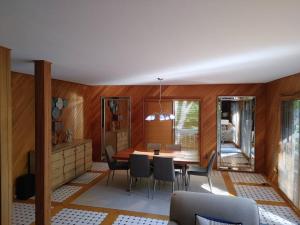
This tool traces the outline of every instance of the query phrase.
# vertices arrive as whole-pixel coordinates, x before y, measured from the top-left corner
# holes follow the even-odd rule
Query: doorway
[[[217,102],[217,130],[218,168],[220,169],[244,171],[254,171],[255,161],[255,96],[219,96]]]

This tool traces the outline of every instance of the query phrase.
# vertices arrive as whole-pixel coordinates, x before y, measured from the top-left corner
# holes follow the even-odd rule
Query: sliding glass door
[[[300,182],[299,175],[300,166],[299,151],[300,153],[299,143],[300,131],[299,133],[300,121],[300,100],[293,100],[289,101],[283,101],[281,107],[281,142],[279,155],[278,162],[278,179],[279,187],[296,206],[300,207],[299,194],[299,188]]]

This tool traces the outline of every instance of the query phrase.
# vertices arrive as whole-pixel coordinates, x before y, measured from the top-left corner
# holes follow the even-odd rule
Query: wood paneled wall
[[[35,101],[34,78],[35,77],[16,73],[12,73],[12,106],[13,134],[12,138],[13,148],[13,176],[15,178],[27,172],[27,154],[29,151],[34,149],[35,143],[35,106],[34,107]]]
[[[277,181],[277,175],[276,170],[278,159],[278,155],[280,140],[280,107],[281,101],[286,95],[291,97],[295,95],[300,96],[300,74],[292,76],[286,77],[266,84],[267,101],[266,114],[266,134],[265,138],[266,142],[265,161],[266,167],[266,175],[272,180],[276,183]]]
[[[216,108],[217,96],[256,96],[256,171],[260,172],[264,172],[264,156],[265,116],[265,84],[240,84],[226,85],[181,85],[163,86],[163,97],[176,98],[196,98],[201,100],[201,110],[200,151],[201,163],[205,165],[210,152],[216,148]],[[100,154],[101,145],[100,134],[100,96],[131,96],[132,112],[132,146],[143,145],[144,143],[143,127],[144,123],[143,100],[159,96],[159,86],[97,86],[91,88],[88,101],[91,107],[88,115],[90,122],[92,134],[94,155],[94,160],[100,160]]]
[[[35,119],[34,78],[33,76],[12,72],[12,99],[13,133],[13,179],[27,172],[27,153],[32,150],[34,150],[35,136]],[[60,97],[68,99],[69,103],[68,107],[64,109],[60,118],[64,123],[65,128],[70,128],[73,132],[73,137],[78,139],[85,138],[91,138],[91,129],[85,129],[85,127],[91,127],[86,124],[87,122],[86,112],[88,109],[87,98],[89,86],[56,80],[52,80],[52,96],[56,97]]]
[[[144,145],[144,110],[143,103],[145,99],[157,98],[159,95],[159,86],[91,86],[83,85],[57,80],[52,80],[52,95],[56,97],[61,97],[69,100],[69,106],[63,112],[61,119],[64,123],[66,128],[71,128],[74,133],[74,138],[91,138],[93,141],[93,160],[97,161],[100,160],[101,143],[101,130],[100,117],[101,119],[100,100],[100,96],[127,96],[131,97],[132,126],[132,133],[131,140],[132,146]],[[216,106],[217,96],[256,96],[256,155],[257,159],[256,164],[256,170],[260,172],[264,172],[264,166],[265,144],[264,140],[265,132],[265,113],[266,95],[265,84],[240,84],[226,85],[182,85],[162,86],[163,97],[197,99],[201,100],[200,153],[201,163],[205,165],[210,152],[216,148]],[[27,165],[26,155],[28,151],[34,149],[34,81],[32,76],[16,73],[12,73],[13,109],[13,170],[14,177],[26,173]]]

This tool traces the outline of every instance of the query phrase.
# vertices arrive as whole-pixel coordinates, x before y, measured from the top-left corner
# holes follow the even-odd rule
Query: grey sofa
[[[178,191],[174,192],[171,198],[170,213],[170,218],[169,225],[191,225],[195,224],[195,213],[204,217],[212,218],[224,221],[237,222],[241,223],[244,225],[259,225],[259,215],[257,206],[255,201],[249,199],[237,197],[216,195],[208,193],[198,193],[192,192]]]

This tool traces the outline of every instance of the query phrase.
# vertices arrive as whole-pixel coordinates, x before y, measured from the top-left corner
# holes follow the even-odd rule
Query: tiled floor
[[[88,184],[94,180],[101,175],[100,173],[88,172],[84,174],[77,178],[72,181],[72,183],[83,184]]]
[[[259,205],[259,206],[260,220],[261,224],[276,225],[291,225],[300,224],[300,220],[291,208],[284,206],[261,205]]]
[[[167,217],[155,215],[149,216],[151,214],[137,215],[132,212],[128,215],[125,210],[118,210],[110,209],[104,210],[100,208],[91,207],[87,208],[82,205],[72,205],[69,199],[79,192],[81,193],[86,192],[86,188],[90,188],[96,183],[90,183],[95,179],[99,181],[102,179],[101,173],[87,173],[81,177],[76,179],[77,185],[65,185],[55,191],[52,200],[57,202],[59,207],[56,214],[52,219],[52,224],[59,225],[79,225],[88,224],[92,225],[97,224],[131,225],[135,224],[152,225],[162,225],[167,224]],[[257,174],[234,172],[229,172],[227,182],[231,182],[234,189],[237,195],[270,203],[263,205],[259,201],[259,211],[261,224],[266,225],[289,225],[300,224],[300,219],[292,209],[288,206],[274,189],[267,185],[261,185],[266,182],[265,178],[261,175]],[[15,202],[13,205],[13,218],[12,220],[14,225],[31,225],[34,221],[35,208],[33,204]],[[228,173],[226,172],[213,171],[212,177],[216,180],[217,177],[222,177],[222,173]],[[95,167],[102,168],[101,171],[104,171],[105,165],[99,164]],[[220,184],[215,181],[215,187],[213,187],[218,189]],[[57,205],[52,209],[56,209]],[[154,218],[162,218],[160,219],[152,219]]]
[[[85,210],[81,210],[75,209],[64,208],[52,218],[52,225],[84,225],[82,224],[89,225],[99,225],[104,220],[107,215],[107,213],[89,211]]]
[[[266,179],[260,174],[254,173],[247,173],[233,172],[229,172],[230,177],[233,183],[244,183],[261,184],[266,183]]]
[[[14,204],[13,202],[13,211],[12,224],[15,225],[28,225],[32,224],[35,220],[35,206],[32,204],[23,203],[19,203],[15,202]]]
[[[244,197],[256,200],[270,201],[277,202],[284,202],[284,201],[275,190],[271,187],[258,186],[238,185],[234,185],[235,188],[238,196]]]
[[[153,218],[139,217],[135,216],[119,215],[118,217],[113,224],[114,225],[167,225],[168,223],[169,222],[165,220],[151,219]]]
[[[64,201],[73,195],[81,189],[83,187],[78,186],[64,185],[63,186],[55,190],[52,195],[52,201],[57,202],[62,202]]]

